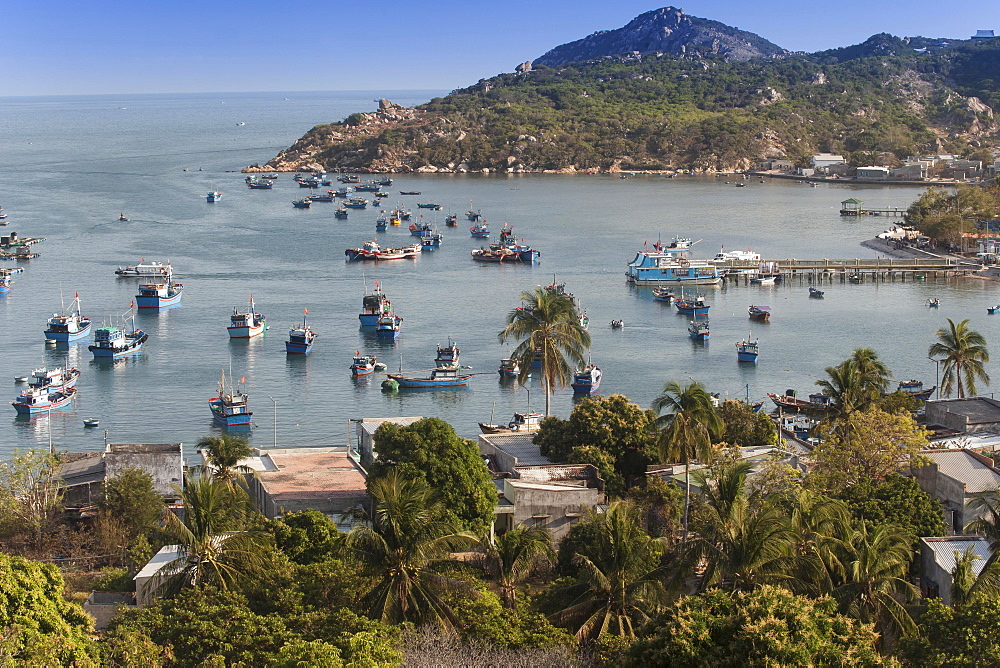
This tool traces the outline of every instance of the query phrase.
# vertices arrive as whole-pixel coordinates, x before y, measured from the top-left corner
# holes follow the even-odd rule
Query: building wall
[[[504,481],[505,497],[513,501],[514,508],[510,521],[510,528],[521,525],[542,527],[548,530],[556,544],[567,535],[571,527],[591,509],[603,502],[603,494],[595,488],[566,486],[565,490],[545,489],[519,485],[508,479]]]
[[[968,501],[964,483],[963,483],[941,473],[936,463],[913,469],[913,475],[922,490],[940,500],[945,512],[945,520],[952,528],[955,534],[959,534],[964,531],[964,527],[971,517],[967,518],[966,505]]]
[[[106,452],[104,456],[106,478],[114,478],[122,469],[133,468],[143,470],[151,475],[154,489],[161,497],[176,499],[179,495],[173,486],[181,487],[183,483],[183,457],[179,446],[176,451],[156,452]]]
[[[1000,432],[1000,402],[986,397],[976,397],[975,401],[989,403],[996,408],[996,422],[978,422],[970,424],[968,416],[952,408],[959,408],[964,400],[947,399],[926,402],[925,409],[926,423],[939,425],[961,433],[994,432]]]

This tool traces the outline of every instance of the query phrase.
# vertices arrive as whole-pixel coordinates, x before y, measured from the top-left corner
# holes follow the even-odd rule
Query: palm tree
[[[543,387],[545,392],[545,414],[549,416],[551,396],[557,388],[563,387],[572,382],[575,369],[585,367],[586,361],[584,355],[591,343],[590,335],[581,326],[576,307],[571,296],[537,286],[532,292],[522,292],[521,298],[524,305],[513,310],[508,314],[506,327],[497,335],[502,344],[512,339],[519,341],[512,354],[520,368],[519,381],[523,386],[531,372],[533,363],[536,359],[540,360]]]
[[[873,530],[863,521],[843,544],[841,583],[834,590],[833,595],[838,600],[842,612],[867,624],[873,623],[882,636],[883,648],[889,647],[893,639],[915,632],[916,626],[905,605],[917,595],[916,588],[906,578],[913,555],[912,546],[915,538],[909,531],[893,525],[880,525]]]
[[[870,348],[860,348],[853,351],[852,356],[837,366],[825,368],[828,378],[816,381],[816,385],[822,388],[823,394],[831,397],[838,417],[847,417],[852,413],[879,399],[885,391],[891,374],[886,366]]]
[[[384,476],[369,482],[369,492],[374,501],[374,510],[370,517],[370,526],[355,526],[346,537],[345,546],[362,567],[364,572],[375,580],[375,585],[364,599],[373,618],[392,624],[408,621],[420,623],[432,622],[446,628],[452,627],[458,620],[438,592],[444,589],[470,589],[463,583],[434,573],[428,566],[436,559],[444,557],[453,549],[475,543],[476,537],[468,532],[457,532],[453,525],[440,519],[444,509],[424,480],[403,478],[394,468]]]
[[[578,595],[567,607],[551,616],[553,623],[576,627],[576,637],[582,640],[595,639],[607,634],[630,638],[666,604],[667,595],[661,581],[664,571],[659,565],[666,543],[664,538],[652,538],[641,529],[641,510],[630,501],[616,501],[602,514],[591,512],[588,520],[598,528],[596,540],[587,548],[588,556],[576,554],[573,561],[580,568],[578,585],[574,588]]]
[[[270,535],[251,526],[257,512],[244,488],[210,476],[203,476],[196,479],[185,478],[185,489],[176,488],[184,504],[183,520],[167,509],[164,514],[163,534],[178,545],[178,556],[160,569],[158,576],[157,596],[172,596],[184,588],[211,585],[225,589],[232,586],[249,571],[263,567],[265,552],[261,549]]]
[[[841,548],[852,531],[852,517],[845,503],[803,489],[799,491],[790,512],[790,522],[793,535],[793,549],[798,558],[799,582],[808,583],[813,595],[831,594],[835,587],[835,580],[844,569],[840,561]]]
[[[528,577],[535,566],[542,559],[554,560],[554,553],[551,536],[548,531],[540,527],[529,527],[522,525],[499,536],[493,536],[485,542],[486,560],[486,568],[499,582],[502,598],[505,606],[512,609],[516,607],[516,587]]]
[[[957,398],[966,397],[966,390],[973,395],[977,394],[976,381],[981,380],[988,386],[990,379],[983,366],[990,361],[984,336],[968,327],[969,319],[964,320],[956,324],[948,317],[948,327],[937,330],[936,335],[938,341],[930,346],[928,356],[944,363],[942,371],[942,391],[945,396],[951,396],[952,390],[957,388]]]
[[[685,499],[683,524],[685,541],[688,533],[690,497],[690,461],[695,458],[707,463],[713,458],[712,439],[723,432],[725,425],[712,404],[712,398],[701,384],[695,381],[683,388],[677,381],[668,381],[661,394],[652,402],[652,410],[660,415],[656,420],[655,424],[659,432],[658,443],[660,458],[665,463],[678,461],[685,466]]]
[[[198,440],[196,448],[204,450],[207,462],[213,477],[225,480],[235,480],[238,474],[252,473],[252,469],[238,463],[252,456],[253,451],[246,438],[238,436],[225,434],[204,437]]]

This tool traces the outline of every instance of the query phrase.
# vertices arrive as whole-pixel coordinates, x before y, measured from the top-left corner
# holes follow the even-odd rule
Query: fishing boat
[[[697,317],[705,316],[709,315],[710,305],[706,304],[704,296],[697,295],[690,299],[683,297],[674,300],[674,305],[679,313],[685,315],[689,315]]]
[[[169,260],[166,264],[159,262],[152,262],[146,263],[143,257],[138,264],[132,265],[120,266],[116,269],[115,274],[122,277],[158,277],[167,275],[171,270],[171,266]]]
[[[353,376],[362,377],[370,375],[375,370],[377,362],[375,355],[362,355],[360,351],[356,351],[350,368]]]
[[[864,278],[862,274],[858,273],[855,273],[848,276],[848,282],[856,284],[860,284],[864,283]]]
[[[437,354],[435,358],[435,363],[436,367],[450,367],[459,365],[460,350],[454,340],[448,336],[448,345],[443,347],[438,344],[437,349]]]
[[[520,257],[516,252],[506,249],[495,249],[481,248],[471,251],[471,256],[474,261],[488,263],[521,263]]]
[[[709,340],[710,334],[709,322],[706,320],[701,320],[697,321],[691,321],[688,328],[689,337],[694,341],[705,342]]]
[[[230,338],[251,338],[263,333],[268,327],[265,316],[255,310],[255,306],[253,298],[251,293],[250,297],[248,310],[245,312],[241,312],[235,307],[232,315],[230,316],[231,322],[227,329],[229,334]]]
[[[422,209],[439,210],[443,209],[442,205],[435,203],[417,203],[417,207]]]
[[[374,255],[382,249],[375,238],[373,240],[363,242],[363,246],[359,248],[349,248],[344,251],[348,261],[361,261],[370,259],[374,259]]]
[[[252,424],[252,413],[249,409],[248,402],[248,396],[241,387],[246,378],[241,378],[234,392],[231,382],[227,392],[225,380],[225,374],[223,370],[219,384],[218,395],[208,400],[214,421],[223,427],[248,426]]]
[[[761,322],[765,322],[769,320],[771,314],[770,307],[764,306],[750,305],[748,308],[749,319]]]
[[[629,282],[638,285],[687,284],[697,285],[720,284],[725,274],[725,270],[705,260],[692,260],[689,256],[691,247],[696,243],[686,238],[677,237],[667,244],[656,241],[651,252],[645,246],[627,266],[626,277]]]
[[[291,201],[295,208],[306,209],[310,208],[312,202],[307,198],[303,198],[305,199]]]
[[[759,345],[757,340],[751,340],[749,334],[746,339],[736,343],[737,354],[738,362],[743,363],[756,363],[759,351]]]
[[[519,413],[515,412],[511,420],[506,424],[478,423],[482,433],[487,434],[522,433],[534,433],[539,431],[541,422],[545,418],[542,414],[533,412],[525,413]]]
[[[434,228],[432,225],[425,223],[414,223],[409,226],[410,235],[421,237],[430,235],[434,232]]]
[[[75,386],[81,375],[80,369],[74,368],[65,368],[59,367],[52,369],[45,367],[33,369],[27,384],[29,388],[38,389],[44,389],[51,392]]]
[[[999,305],[992,307],[988,307],[987,310],[988,314],[992,315],[997,313],[1000,312],[1000,305]]]
[[[75,292],[74,299],[69,308],[62,314],[54,314],[48,321],[48,325],[44,333],[46,340],[54,340],[58,342],[71,342],[80,340],[89,336],[92,324],[90,319],[81,315],[79,295]]]
[[[654,300],[663,302],[670,304],[675,300],[676,296],[671,288],[661,287],[657,287],[652,290]]]
[[[211,203],[219,201],[222,197],[222,193],[215,191],[210,191],[206,196],[207,202]]]
[[[537,262],[540,252],[523,243],[523,237],[519,243],[514,233],[513,226],[505,222],[500,230],[498,243],[489,245],[490,250],[497,251],[501,250],[511,252],[517,255],[517,259],[524,263],[532,264]]]
[[[517,378],[520,374],[520,368],[516,360],[512,358],[505,358],[501,360],[498,370],[501,380]]]
[[[623,320],[619,319],[615,319],[610,322],[610,326],[614,329],[618,329],[623,328],[624,324]]]
[[[383,339],[388,339],[395,340],[399,335],[401,326],[402,318],[396,315],[391,310],[378,317],[376,325],[376,337]]]
[[[307,324],[308,309],[304,309],[304,314],[302,326],[292,326],[289,331],[289,340],[285,342],[286,353],[291,354],[308,354],[312,348],[317,335]]]
[[[388,224],[388,219],[384,216],[380,216],[376,221],[375,226],[376,232],[382,232],[386,231]]]
[[[772,393],[766,393],[775,405],[782,409],[809,412],[821,412],[826,411],[833,407],[833,399],[825,394],[817,393],[808,395],[808,400],[798,399],[795,395],[795,390],[786,390],[785,395],[779,395]]]
[[[328,192],[327,194],[319,194],[311,195],[306,198],[312,202],[334,202],[334,195]]]
[[[487,223],[483,222],[484,223],[478,223],[470,227],[470,233],[473,238],[489,238],[490,232]]]
[[[116,359],[123,356],[140,352],[143,345],[148,340],[148,334],[135,328],[134,319],[134,312],[130,304],[130,309],[123,318],[123,325],[126,320],[130,322],[130,329],[112,325],[103,326],[95,330],[94,337],[94,344],[88,346],[88,350],[92,352],[95,359]]]
[[[443,241],[443,235],[436,231],[428,235],[421,238],[421,251],[430,251],[435,250],[440,247]]]
[[[776,283],[777,276],[769,275],[767,276],[756,276],[749,279],[750,284],[767,285],[772,285]]]
[[[466,212],[466,218],[472,222],[476,222],[482,219],[481,211],[474,211],[470,209],[470,210]]]
[[[391,312],[391,301],[383,294],[379,281],[375,281],[375,289],[372,293],[363,295],[362,311],[359,315],[360,326],[371,327],[377,326],[379,317],[390,312]]]
[[[399,194],[408,196],[415,195],[420,195],[422,191],[399,191]]]
[[[927,306],[930,308],[936,308],[940,306],[941,302],[939,298],[931,298],[927,300]]]
[[[375,192],[379,190],[379,187],[376,183],[372,182],[370,183],[357,185],[354,189],[357,192]]]
[[[368,207],[369,201],[362,197],[351,197],[345,202],[343,206],[349,208],[364,209]]]
[[[0,296],[7,295],[13,282],[10,276],[7,274],[0,273]]]
[[[165,275],[165,281],[156,283],[140,284],[136,298],[136,304],[139,309],[160,309],[180,304],[183,294],[183,284],[173,282],[172,271],[168,270]]]
[[[592,394],[598,390],[602,379],[602,373],[600,368],[592,364],[588,364],[583,370],[574,374],[574,378],[571,384],[574,394],[581,395],[579,394],[587,395]]]
[[[350,197],[353,192],[353,189],[348,187],[342,187],[332,192],[336,198],[346,198]]]
[[[921,381],[911,379],[907,381],[899,381],[897,391],[906,392],[916,399],[925,401],[931,397],[937,388],[935,386],[925,390]]]
[[[413,215],[411,211],[407,210],[399,210],[399,217],[401,221],[407,221],[411,220]]]
[[[388,378],[395,381],[400,389],[437,389],[467,386],[473,374],[456,366],[451,367],[438,367],[431,369],[429,375],[415,375],[426,373],[426,370],[410,372],[400,372],[393,374],[387,374]]]
[[[458,225],[458,217],[455,215],[448,215],[445,219],[445,224],[450,227],[454,227]]]
[[[46,389],[32,388],[27,389],[11,403],[18,414],[29,415],[41,413],[66,407],[70,404],[77,391],[74,386],[56,391],[50,391]]]
[[[273,189],[273,181],[256,177],[247,177],[246,182],[249,189]]]
[[[814,287],[809,287],[809,297],[814,298],[823,298],[825,293],[825,292]]]

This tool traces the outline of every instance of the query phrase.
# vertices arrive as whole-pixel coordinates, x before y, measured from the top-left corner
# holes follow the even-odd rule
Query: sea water
[[[495,369],[512,348],[496,338],[523,291],[558,280],[574,294],[590,318],[591,360],[605,371],[600,394],[622,393],[646,407],[669,380],[698,380],[723,397],[763,400],[766,392],[811,391],[823,371],[861,346],[874,347],[898,378],[935,383],[935,365],[925,354],[944,318],[967,319],[995,347],[1000,318],[985,311],[1000,300],[996,283],[967,279],[824,285],[825,299],[809,299],[806,285],[699,287],[712,307],[710,343],[691,342],[685,317],[625,281],[625,266],[644,245],[682,235],[696,239],[693,257],[710,257],[720,250],[752,249],[767,259],[875,257],[862,243],[899,219],[839,217],[840,201],[856,196],[872,208],[905,208],[921,189],[748,180],[738,189],[732,177],[576,175],[396,175],[383,209],[402,204],[445,234],[441,248],[410,261],[347,264],[343,251],[374,237],[389,247],[413,242],[405,224],[376,234],[374,209],[352,210],[346,222],[334,219],[335,203],[315,203],[306,211],[290,205],[308,193],[283,173],[272,190],[247,190],[239,170],[252,162],[264,163],[315,125],[374,108],[379,97],[410,105],[427,100],[439,91],[369,92],[0,98],[0,200],[10,224],[0,232],[46,238],[0,305],[0,380],[12,401],[22,387],[13,380],[39,366],[72,365],[83,371],[73,408],[26,419],[0,413],[0,455],[53,442],[56,450],[91,451],[111,442],[193,442],[216,431],[208,405],[222,372],[245,378],[255,426],[250,438],[258,448],[273,445],[276,412],[278,446],[343,445],[353,431],[352,418],[438,415],[472,438],[480,421],[506,422],[514,411],[543,408],[540,384],[501,383]],[[45,321],[77,292],[95,327],[127,311],[138,281],[116,278],[114,269],[141,260],[170,261],[185,291],[181,307],[135,317],[151,337],[140,355],[111,364],[93,362],[85,341],[64,349],[44,344]],[[349,368],[355,350],[375,354],[393,370],[427,369],[450,335],[476,374],[468,389],[387,394],[379,389],[383,374],[352,380]],[[536,266],[479,264],[469,254],[484,242],[470,237],[464,212],[479,209],[495,233],[505,221],[542,255]],[[404,321],[396,344],[381,342],[357,326],[362,296],[378,279]],[[251,340],[229,340],[226,329],[234,306],[244,310],[252,293],[271,330]],[[318,340],[309,356],[286,356],[283,342],[306,308]],[[737,364],[735,343],[749,334],[761,343],[757,365]],[[568,387],[553,396],[552,411],[565,418],[575,405]],[[750,323],[749,304],[771,306],[770,323]],[[440,202],[443,212],[417,209],[417,202]],[[83,418],[99,418],[101,429],[84,430]],[[447,213],[460,215],[458,228],[443,225]],[[206,203],[210,189],[224,193],[221,202]],[[943,300],[940,309],[925,306],[931,296]],[[624,328],[611,329],[611,319],[623,319]]]

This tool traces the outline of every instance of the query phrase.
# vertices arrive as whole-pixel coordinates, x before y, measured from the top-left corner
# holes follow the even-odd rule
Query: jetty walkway
[[[762,262],[751,262],[732,260],[726,264],[728,271],[726,279],[730,283],[747,285],[753,276],[779,276],[784,280],[797,278],[801,281],[820,283],[847,282],[924,280],[930,277],[976,273],[983,267],[977,262],[949,257],[933,257],[929,258],[865,258],[843,259],[798,259],[766,260]]]

